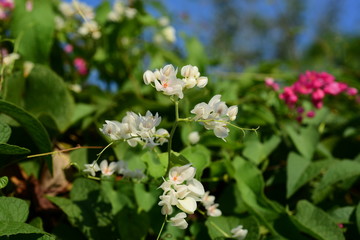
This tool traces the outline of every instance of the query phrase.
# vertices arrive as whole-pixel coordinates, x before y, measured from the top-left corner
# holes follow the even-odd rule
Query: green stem
[[[99,159],[103,152],[115,142],[111,142],[103,149],[102,150],[102,151],[96,155],[98,156],[94,163],[95,164]]]
[[[167,216],[166,214],[162,225],[158,235],[156,239],[157,240],[159,240],[161,236],[161,234],[167,221]]]
[[[168,173],[170,169],[170,161],[171,157],[172,143],[173,137],[179,121],[179,110],[178,101],[175,101],[175,120],[171,130],[168,145],[168,165],[166,173]]]

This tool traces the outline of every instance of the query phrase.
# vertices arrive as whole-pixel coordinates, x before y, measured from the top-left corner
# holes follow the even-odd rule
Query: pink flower
[[[358,92],[359,91],[355,88],[350,87],[346,89],[346,93],[349,95],[353,96],[357,94]]]
[[[313,118],[315,116],[315,112],[314,111],[311,111],[307,112],[306,116],[310,118]]]
[[[279,84],[275,82],[273,78],[268,77],[268,78],[265,79],[265,85],[272,88],[273,90],[278,91],[280,87],[279,88]]]
[[[67,53],[72,53],[73,51],[73,46],[70,44],[66,44],[64,47],[64,51]]]
[[[325,96],[325,95],[324,91],[320,89],[316,89],[312,94],[312,100],[315,101],[321,101]]]
[[[80,75],[86,75],[88,72],[86,61],[82,58],[78,57],[74,59],[74,63],[73,61],[75,67]]]

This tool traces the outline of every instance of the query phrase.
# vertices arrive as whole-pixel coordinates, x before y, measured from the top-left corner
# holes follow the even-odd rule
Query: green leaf
[[[0,189],[5,188],[8,183],[8,177],[6,176],[4,176],[0,178]]]
[[[96,111],[96,107],[93,105],[80,103],[75,105],[74,113],[71,120],[71,125],[75,124],[77,122],[87,116],[91,114]]]
[[[248,240],[255,240],[259,239],[259,227],[256,220],[252,217],[244,218],[240,218],[229,216],[230,217],[221,216],[219,217],[210,217],[206,220],[205,225],[207,226],[209,235],[210,235],[211,239],[215,239],[220,240],[220,239],[231,238],[232,235],[231,230],[242,224],[243,229],[247,229],[248,233],[245,239]]]
[[[246,157],[257,165],[267,158],[270,153],[277,147],[281,140],[279,136],[273,135],[269,140],[263,143],[260,142],[257,136],[250,137],[246,140],[244,149],[243,154]]]
[[[310,125],[306,128],[301,128],[299,132],[294,129],[294,128],[290,126],[286,126],[286,129],[290,137],[298,151],[306,158],[311,160],[315,151],[316,148],[319,141],[319,134],[315,127],[311,125]]]
[[[198,144],[195,146],[191,146],[187,147],[181,151],[181,154],[187,159],[188,159],[192,166],[196,168],[196,178],[200,179],[202,175],[202,173],[205,168],[210,166],[211,160],[211,153],[205,146]]]
[[[0,155],[22,155],[29,154],[31,151],[29,149],[20,147],[15,145],[12,145],[4,143],[0,143]],[[2,165],[0,162],[0,166]],[[4,164],[6,164],[5,162]]]
[[[306,200],[302,200],[297,203],[296,209],[296,213],[293,217],[294,222],[302,232],[304,232],[319,240],[343,240],[345,239],[341,230],[338,226],[329,215]]]
[[[28,216],[29,212],[29,207],[27,203],[23,200],[18,198],[10,197],[0,197],[0,221],[19,222],[25,222]]]
[[[360,202],[359,202],[356,208],[355,217],[356,215],[356,224],[359,235],[360,233]]]
[[[74,119],[73,120],[74,107],[75,109],[74,101],[69,91],[62,78],[61,78],[49,68],[41,65],[35,65],[27,79],[18,74],[16,74],[6,82],[6,91],[5,100],[15,103],[22,107],[37,117],[49,128],[55,129],[64,132]]]
[[[143,239],[147,233],[150,224],[150,220],[148,215],[144,212],[138,213],[135,209],[125,208],[117,214],[115,219],[116,219],[115,225],[120,235],[120,239]]]
[[[337,223],[351,223],[351,219],[350,221],[351,216],[355,209],[355,207],[353,206],[347,206],[343,207],[340,207],[333,209],[329,212],[328,213],[334,220]]]
[[[328,171],[326,172],[320,182],[315,189],[313,193],[312,197],[315,202],[319,202],[323,200],[328,194],[329,193],[329,189],[331,189],[335,183],[354,177],[360,176],[360,163],[354,161],[348,160],[344,160],[340,161],[337,161],[329,167]]]
[[[147,171],[151,176],[155,178],[159,178],[163,176],[166,172],[167,162],[167,153],[157,154],[155,152],[151,151],[147,151],[141,156],[141,160],[146,163],[147,167]]]
[[[55,240],[55,237],[54,237],[40,229],[28,224],[19,222],[7,221],[0,220],[0,236],[4,236],[20,234],[32,234],[34,233],[43,234],[49,237],[44,239]],[[28,238],[23,238],[26,239]]]
[[[235,172],[235,177],[237,188],[241,195],[243,201],[247,207],[248,210],[255,216],[264,224],[265,224],[274,235],[278,235],[278,234],[273,227],[272,224],[275,219],[279,217],[279,213],[283,212],[283,208],[278,205],[267,198],[264,194],[264,190],[265,184],[261,172],[253,163],[246,161],[240,157],[236,157],[233,161]]]
[[[179,153],[173,151],[171,152],[170,161],[170,168],[174,167],[175,166],[183,166],[190,163],[189,160]]]
[[[328,160],[313,162],[293,152],[288,155],[287,166],[287,192],[286,196],[289,198],[300,188],[305,184],[310,181],[317,176],[334,161]]]
[[[101,188],[102,192],[109,200],[112,208],[111,210],[114,215],[120,211],[127,205],[131,202],[131,201],[128,196],[123,189],[114,189],[113,179],[104,179],[101,183]]]
[[[33,11],[26,11],[26,0],[15,0],[15,7],[12,13],[12,19],[10,27],[11,32],[17,41],[18,47],[18,51],[22,57],[26,60],[34,62],[47,64],[49,61],[49,55],[53,40],[53,35],[55,27],[54,15],[51,1],[45,0],[33,0]]]
[[[11,128],[6,124],[0,121],[0,143],[5,143],[9,140],[11,133]]]
[[[33,141],[37,147],[40,153],[51,152],[51,145],[49,137],[45,129],[41,123],[35,118],[30,114],[22,109],[6,101],[0,100],[0,113],[4,113],[11,117],[22,125],[31,137]],[[52,159],[50,155],[42,157],[45,158],[50,171],[52,171]]]
[[[146,192],[145,185],[141,183],[138,183],[134,185],[134,190],[136,202],[140,209],[142,209],[147,212],[152,208],[157,201],[158,199],[158,197],[161,192],[156,188],[149,189],[151,190]]]
[[[82,213],[82,212],[79,206],[71,201],[71,200],[66,198],[58,197],[47,196],[47,197],[50,201],[56,205],[67,215],[69,222],[76,226],[77,224],[83,220]]]

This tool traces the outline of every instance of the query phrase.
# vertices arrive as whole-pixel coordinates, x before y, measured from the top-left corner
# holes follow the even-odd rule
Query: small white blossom
[[[143,79],[145,84],[148,85],[154,82],[155,82],[156,78],[155,74],[152,71],[148,70],[146,71],[145,71],[143,75]]]
[[[192,197],[186,197],[186,198],[178,200],[178,202],[177,207],[183,211],[189,214],[193,214],[197,207],[197,205],[196,200]]]
[[[190,133],[188,137],[189,140],[191,144],[195,144],[199,142],[200,138],[199,132],[195,131],[194,131]]]
[[[204,125],[207,130],[213,130],[215,135],[219,138],[221,138],[225,141],[226,136],[227,137],[230,130],[226,127],[228,122],[236,119],[236,117],[238,110],[237,106],[232,106],[228,108],[224,101],[223,103],[221,100],[221,95],[216,95],[212,97],[208,104],[203,102],[196,105],[191,111],[191,113],[195,114],[194,120],[199,122]]]
[[[182,213],[178,213],[175,217],[170,218],[171,224],[173,226],[177,227],[181,229],[186,229],[188,226],[188,224],[185,219],[187,217],[185,213],[184,212],[180,212]]]
[[[170,19],[164,16],[163,16],[159,18],[158,21],[159,25],[161,26],[165,26],[169,25],[170,21],[168,20]]]
[[[203,204],[206,208],[214,204],[215,198],[215,196],[209,194],[211,193],[208,191],[206,193],[205,191],[204,197],[203,195],[202,202]]]
[[[112,175],[116,170],[117,168],[117,163],[115,162],[111,162],[109,165],[107,160],[103,160],[100,164],[100,169],[103,175],[108,176]]]
[[[247,229],[243,229],[243,227],[244,226],[240,225],[236,227],[231,230],[232,235],[233,233],[232,238],[237,238],[235,239],[241,240],[245,239],[246,235],[247,235],[248,231]]]
[[[96,174],[96,172],[100,171],[100,168],[98,164],[94,161],[93,163],[89,164],[85,164],[85,169],[83,171],[88,173],[92,176],[95,176]]]
[[[2,61],[5,66],[11,65],[12,64],[21,57],[20,56],[18,53],[11,53],[9,54],[5,56],[4,55]]]
[[[203,88],[207,85],[208,81],[208,78],[203,76],[202,76],[198,78],[197,81],[197,87],[202,88]]]
[[[59,9],[62,14],[66,17],[70,17],[74,15],[75,13],[76,12],[71,3],[63,2],[62,1],[59,5]]]
[[[191,164],[189,164],[179,167],[174,167],[170,169],[169,173],[169,177],[170,181],[176,184],[182,184],[183,182],[191,179],[194,178],[196,171],[197,170],[193,167],[191,167]]]
[[[221,209],[220,211],[218,208],[219,204],[214,204],[210,206],[207,209],[207,214],[208,216],[217,217],[222,215]]]

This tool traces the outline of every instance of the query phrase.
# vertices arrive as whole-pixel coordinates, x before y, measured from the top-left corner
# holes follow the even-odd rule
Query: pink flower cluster
[[[78,57],[74,59],[74,62],[73,62],[76,69],[80,75],[86,75],[88,72],[87,64],[85,60],[82,58]]]
[[[326,95],[337,95],[341,93],[344,93],[348,95],[353,96],[358,94],[358,90],[356,88],[350,87],[345,83],[335,81],[335,77],[330,74],[323,72],[308,71],[299,76],[299,80],[290,86],[284,87],[283,92],[279,96],[279,98],[285,101],[289,108],[296,108],[296,110],[299,115],[299,120],[301,121],[304,110],[299,100],[303,96],[310,96],[314,108],[318,109],[322,108],[324,99]],[[279,85],[271,78],[265,79],[265,84],[269,87],[276,91],[279,89]],[[315,116],[315,112],[311,110],[305,115],[310,118]]]
[[[12,0],[0,0],[0,20],[4,20],[8,18],[11,11],[14,7],[14,1]]]

